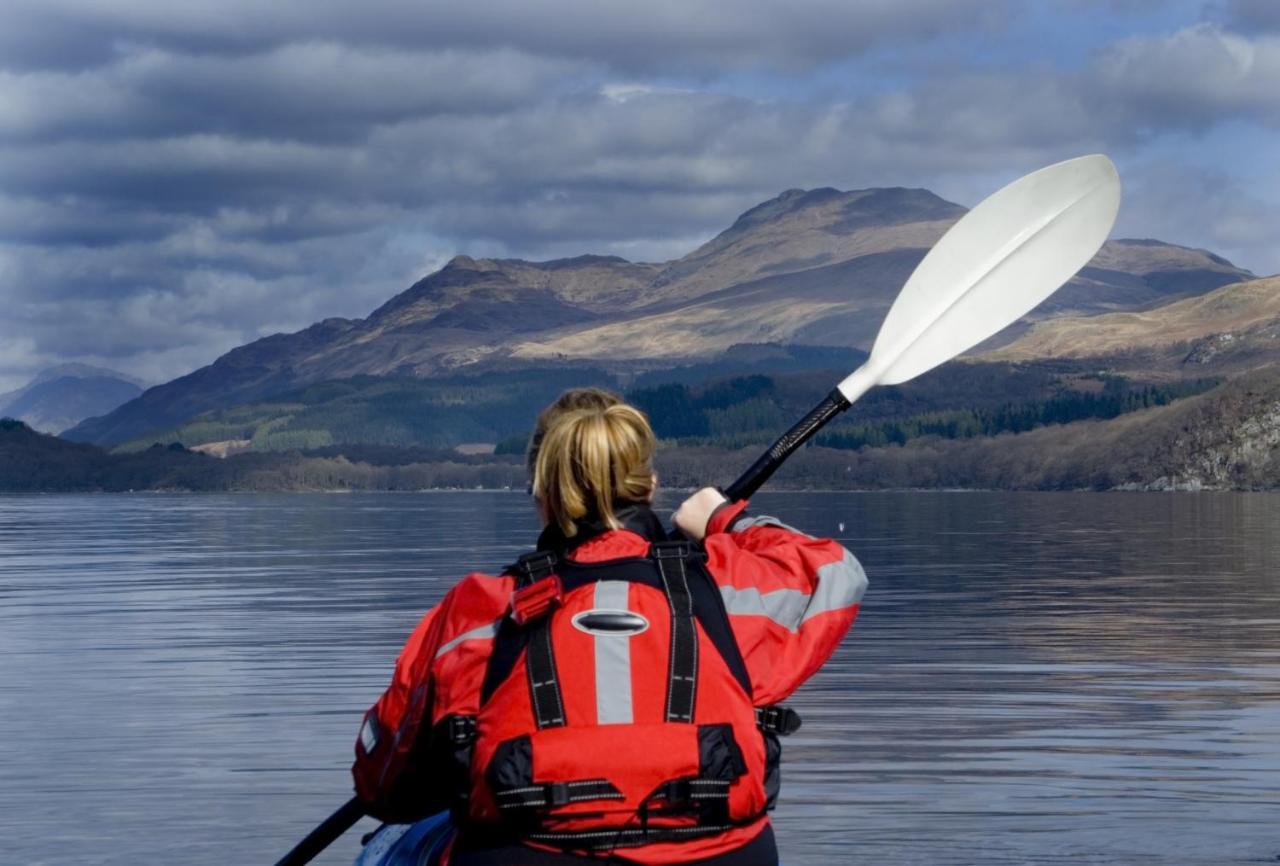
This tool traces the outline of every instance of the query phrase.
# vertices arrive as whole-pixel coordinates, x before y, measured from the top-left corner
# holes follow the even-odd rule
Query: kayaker
[[[680,504],[673,521],[687,540],[670,540],[650,506],[658,483],[652,465],[656,440],[644,414],[605,390],[576,388],[541,413],[529,447],[530,491],[545,527],[534,550],[498,576],[470,573],[423,618],[399,656],[391,686],[364,717],[354,769],[357,793],[372,816],[405,822],[448,808],[460,830],[446,862],[452,866],[614,863],[776,866],[779,859],[767,814],[778,794],[780,737],[798,728],[798,717],[781,703],[826,661],[854,620],[867,581],[858,562],[835,541],[813,538],[768,517],[748,515],[745,502],[729,502],[714,488],[701,489]]]

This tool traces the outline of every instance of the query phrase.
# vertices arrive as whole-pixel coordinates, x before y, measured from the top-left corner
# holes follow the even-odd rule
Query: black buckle
[[[661,560],[684,559],[706,559],[706,552],[695,544],[687,541],[677,541],[675,542],[660,542],[652,543],[650,547],[650,556],[654,559]]]
[[[662,799],[672,804],[687,803],[693,799],[693,791],[690,778],[679,778],[664,783],[662,790]]]
[[[546,796],[547,806],[553,808],[567,806],[570,802],[570,789],[567,783],[560,782],[546,783]]]
[[[789,736],[800,729],[802,722],[800,715],[794,710],[779,704],[755,708],[757,726],[763,731],[781,736]]]
[[[553,574],[558,561],[554,553],[547,551],[536,551],[519,557],[514,567],[517,573],[517,585],[522,587],[534,583],[543,578]]]
[[[449,717],[448,724],[448,735],[452,743],[457,746],[467,746],[475,740],[477,732],[477,725],[475,717],[454,715]]]

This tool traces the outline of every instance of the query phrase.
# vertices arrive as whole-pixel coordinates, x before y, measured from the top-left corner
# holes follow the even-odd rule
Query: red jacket
[[[751,683],[751,699],[757,707],[781,703],[827,660],[853,622],[867,581],[862,568],[850,553],[834,541],[810,537],[771,518],[747,516],[744,502],[718,509],[709,523],[705,540],[706,567],[717,586]],[[379,731],[399,732],[413,713],[422,713],[421,730],[434,727],[450,716],[477,716],[481,690],[499,628],[510,611],[514,577],[468,574],[417,626],[400,654],[390,686],[369,713]],[[637,658],[635,653],[600,660],[593,657],[590,635],[582,635],[583,652],[560,652],[559,664],[565,684],[565,715],[579,727],[645,719],[651,712],[661,715],[661,702],[646,679],[654,667],[665,667],[665,649],[661,659]],[[746,844],[765,826],[766,816],[729,830],[717,836],[684,842],[662,842],[616,851],[616,855],[644,864],[663,864],[713,856]],[[650,546],[644,531],[608,530],[574,546],[566,555],[575,562],[590,563],[647,555]],[[368,801],[376,796],[364,753],[358,743],[356,771],[358,793]],[[486,803],[472,803],[472,819],[492,820]],[[615,752],[601,759],[615,764],[627,757]],[[618,681],[630,679],[631,687],[619,687]]]

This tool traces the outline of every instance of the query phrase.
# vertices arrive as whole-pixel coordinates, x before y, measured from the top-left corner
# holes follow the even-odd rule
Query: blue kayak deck
[[[412,824],[384,824],[369,838],[353,866],[435,866],[453,834],[453,826],[448,813],[443,812]]]

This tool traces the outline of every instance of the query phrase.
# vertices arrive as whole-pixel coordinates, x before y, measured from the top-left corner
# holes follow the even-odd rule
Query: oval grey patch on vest
[[[639,614],[624,610],[594,609],[579,613],[572,618],[572,624],[581,631],[595,635],[634,635],[644,632],[649,626],[648,620]]]

